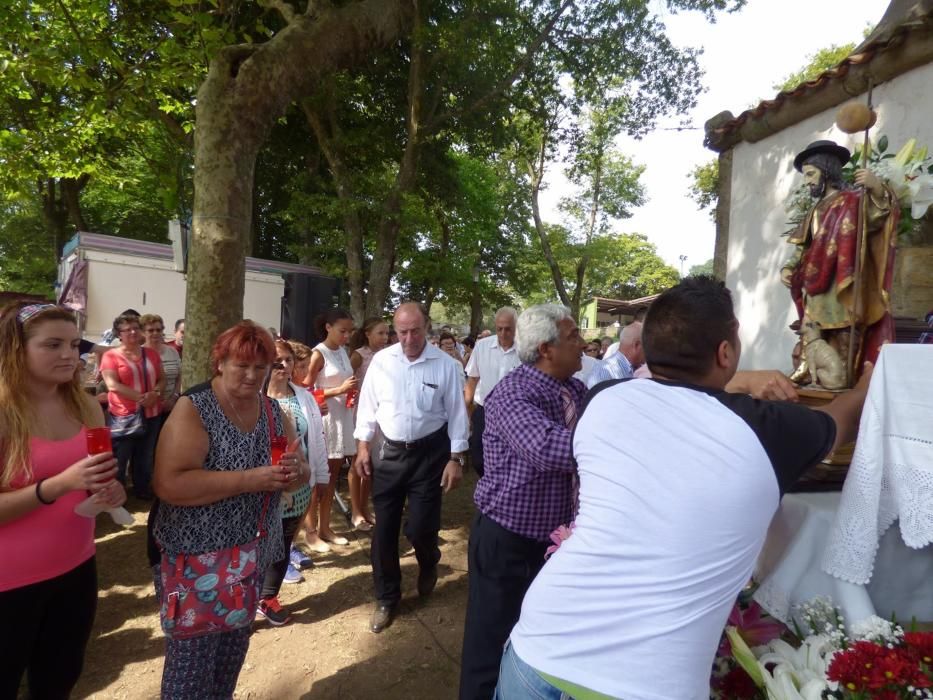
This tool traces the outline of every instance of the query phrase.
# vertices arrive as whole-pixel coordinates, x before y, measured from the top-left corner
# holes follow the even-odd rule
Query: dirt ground
[[[399,615],[392,626],[377,636],[367,630],[373,603],[368,533],[352,533],[335,507],[334,528],[351,539],[349,546],[333,548],[331,553],[314,555],[315,567],[304,573],[304,583],[283,586],[279,600],[292,611],[294,621],[278,629],[258,620],[236,691],[236,698],[273,699],[305,698],[350,700],[443,699],[456,697],[467,590],[467,543],[475,476],[470,472],[458,489],[445,498],[440,536],[442,553],[437,588],[427,600],[419,600],[415,588],[418,566],[412,554],[402,558],[403,599]],[[85,670],[73,696],[81,698],[133,699],[158,697],[164,647],[145,550],[146,505],[132,501],[127,505],[136,515],[136,525],[126,529],[113,525],[105,515],[98,518],[98,559],[100,594],[95,627],[88,649]],[[400,546],[403,552],[409,548],[403,537]]]

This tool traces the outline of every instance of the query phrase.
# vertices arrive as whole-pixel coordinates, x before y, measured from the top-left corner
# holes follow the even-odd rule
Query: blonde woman
[[[79,366],[79,334],[72,312],[53,305],[16,303],[0,311],[0,551],[4,554],[0,573],[0,616],[8,633],[0,635],[0,697],[16,698],[22,677],[26,674],[29,697],[68,698],[80,675],[96,609],[97,582],[93,520],[75,514],[75,508],[91,491],[101,503],[114,508],[125,502],[125,491],[115,479],[118,468],[111,452],[87,456],[86,428],[104,426],[102,408],[81,388]]]
[[[299,341],[292,340],[287,341],[292,350],[294,358],[294,364],[292,374],[292,382],[305,388],[309,388],[306,382],[312,351],[310,347]]]
[[[161,416],[163,422],[174,406],[180,395],[181,379],[181,358],[175,348],[164,342],[165,325],[161,316],[154,314],[145,314],[139,318],[144,340],[144,347],[151,349],[158,354],[161,360],[164,377],[164,384],[161,391]]]

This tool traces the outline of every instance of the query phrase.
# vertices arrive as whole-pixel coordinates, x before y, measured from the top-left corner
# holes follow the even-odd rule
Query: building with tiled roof
[[[744,367],[790,369],[790,352],[797,338],[787,328],[796,317],[788,290],[781,284],[779,270],[791,251],[782,234],[788,230],[786,200],[802,181],[793,166],[793,157],[808,144],[819,139],[831,139],[854,151],[862,141],[862,134],[848,135],[834,126],[838,106],[852,99],[867,100],[869,89],[878,119],[870,134],[873,142],[885,134],[894,153],[911,137],[933,149],[933,5],[933,0],[893,0],[877,26],[853,52],[836,66],[817,77],[737,115],[724,111],[706,122],[705,145],[719,154],[719,195],[716,216],[717,234],[713,269],[735,293],[736,310],[742,329]],[[898,250],[892,304],[895,316],[918,318],[933,306],[933,245]],[[926,233],[920,243],[933,243],[933,230],[927,214]]]

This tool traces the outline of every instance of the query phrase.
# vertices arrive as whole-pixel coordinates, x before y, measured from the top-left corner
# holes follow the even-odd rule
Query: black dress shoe
[[[417,588],[419,596],[424,597],[428,596],[434,589],[437,583],[438,575],[437,566],[435,565],[428,568],[420,568],[417,582]]]
[[[372,614],[370,626],[371,631],[378,634],[391,624],[397,612],[397,604],[390,604],[377,602]]]

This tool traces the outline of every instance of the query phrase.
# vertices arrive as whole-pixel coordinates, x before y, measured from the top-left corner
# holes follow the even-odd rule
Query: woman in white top
[[[330,515],[339,473],[347,458],[356,454],[356,443],[353,437],[354,426],[353,409],[346,406],[349,393],[357,391],[358,385],[345,348],[354,328],[353,320],[349,313],[340,309],[334,309],[315,318],[315,332],[325,339],[313,349],[306,384],[323,391],[329,411],[324,417],[324,431],[330,474],[329,484],[324,494],[320,497],[317,510],[312,503],[307,524],[307,542],[316,551],[326,551],[326,543],[346,545],[349,540],[333,532],[330,526]],[[350,469],[351,499],[354,516],[360,513],[358,498],[360,483]],[[353,502],[354,481],[358,501]],[[365,527],[356,526],[360,529],[371,529],[367,522]]]
[[[176,350],[164,342],[165,325],[161,316],[154,314],[145,314],[139,319],[144,338],[144,346],[153,350],[159,354],[165,378],[165,383],[161,393],[162,405],[161,410],[163,423],[174,406],[180,394],[181,380],[181,359]]]
[[[381,317],[372,317],[365,320],[361,328],[354,333],[350,344],[351,350],[350,359],[351,365],[358,382],[358,386],[362,387],[366,371],[375,353],[384,348],[388,343],[389,330],[386,322]],[[356,478],[355,470],[351,470],[350,480],[351,488],[351,501],[360,511],[353,511],[353,524],[359,528],[364,522],[371,526],[375,524],[375,519],[369,508],[369,501],[371,489],[371,480],[368,476],[361,479]],[[354,502],[353,484],[358,484],[358,493]],[[363,529],[369,529],[364,524]]]

